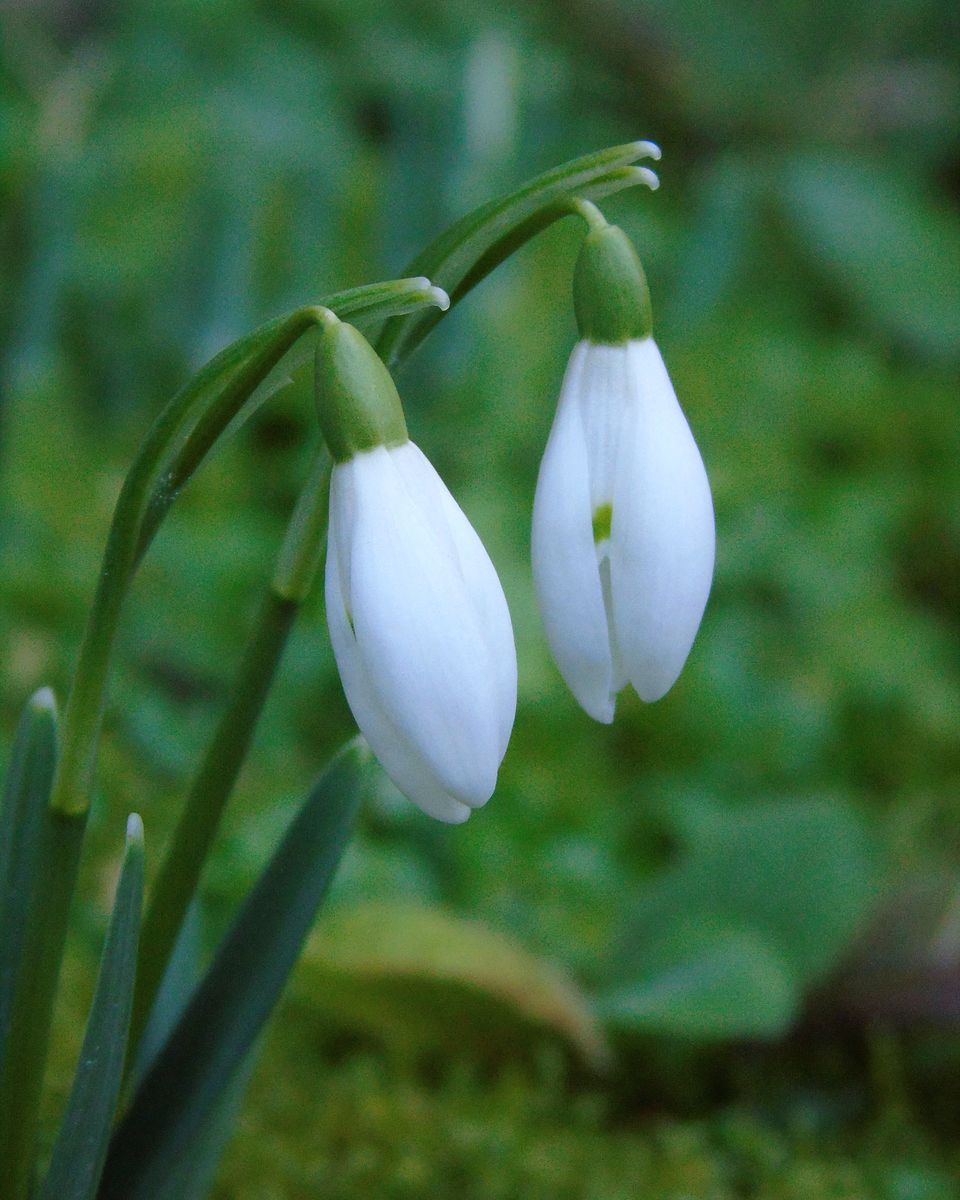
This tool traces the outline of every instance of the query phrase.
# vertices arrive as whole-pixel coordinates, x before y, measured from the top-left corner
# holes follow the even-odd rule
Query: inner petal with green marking
[[[612,523],[612,503],[605,503],[600,505],[594,510],[592,520],[593,535],[595,544],[599,545],[610,538]]]

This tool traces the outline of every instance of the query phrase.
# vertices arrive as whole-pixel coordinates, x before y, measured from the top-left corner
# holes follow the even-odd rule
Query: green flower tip
[[[574,304],[580,337],[596,344],[621,344],[629,340],[649,337],[652,331],[652,316],[649,292],[643,268],[630,240],[620,228],[612,225],[594,226],[584,240],[576,265],[574,277]]]
[[[322,433],[335,462],[344,462],[361,452],[382,445],[390,447],[404,444],[408,439],[406,424],[394,382],[384,363],[359,331],[330,313],[330,318],[323,321],[317,343],[315,361],[315,390]]]

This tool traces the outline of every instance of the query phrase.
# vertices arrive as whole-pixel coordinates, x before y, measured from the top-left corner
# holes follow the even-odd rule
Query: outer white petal
[[[428,459],[413,442],[408,442],[391,452],[393,459],[412,494],[418,494],[430,510],[439,516],[438,531],[447,530],[451,552],[459,566],[470,602],[475,612],[494,675],[498,700],[499,757],[505,753],[515,717],[517,698],[517,665],[515,644],[509,610],[499,577],[478,535]]]
[[[432,811],[448,798],[473,807],[483,803],[493,791],[500,758],[500,698],[491,656],[463,577],[450,548],[450,534],[440,510],[405,480],[392,452],[380,447],[337,467],[331,494],[331,560],[336,559],[336,572],[328,571],[328,588],[338,582],[346,622],[357,653],[352,690],[359,703],[353,710],[372,747],[403,790]],[[343,644],[337,658],[352,708],[349,653],[342,665]],[[434,802],[426,798],[423,779],[433,783]],[[383,742],[396,734],[396,747],[391,751]],[[410,783],[412,769],[420,778]],[[332,640],[334,611],[330,610]]]
[[[611,723],[614,713],[610,640],[593,533],[591,492],[587,445],[580,404],[585,361],[593,348],[582,341],[574,348],[565,376],[555,418],[540,469],[534,502],[532,526],[532,574],[549,647],[567,684],[587,713],[601,722]]]
[[[463,823],[472,809],[443,790],[416,749],[389,719],[370,683],[346,611],[341,583],[338,556],[334,548],[336,512],[331,505],[330,540],[325,571],[326,610],[332,645],[347,699],[358,725],[384,769],[400,789],[430,816],[449,823]]]
[[[611,547],[611,591],[616,640],[631,683],[646,702],[661,698],[675,682],[689,653],[703,614],[711,584],[715,552],[715,527],[711,494],[703,462],[654,341],[650,338],[628,344],[633,363],[633,389],[614,489]]]

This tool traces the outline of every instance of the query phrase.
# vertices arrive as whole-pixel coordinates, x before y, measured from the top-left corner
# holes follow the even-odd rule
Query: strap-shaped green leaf
[[[56,714],[53,694],[42,688],[28,703],[18,731],[0,815],[0,1075],[0,1194],[6,1200],[22,1200],[31,1185],[39,1100],[46,1057],[50,1021],[84,820],[65,819],[50,810],[48,803],[57,754]]]
[[[55,994],[61,966],[69,912],[74,891],[86,814],[62,814],[45,804],[30,859],[31,880],[24,897],[19,951],[11,985],[12,991],[0,1080],[0,1193],[4,1200],[23,1200],[31,1188],[38,1114]]]
[[[480,206],[447,229],[412,261],[408,274],[425,275],[449,294],[452,306],[511,253],[553,221],[569,212],[568,201],[576,197],[596,200],[621,189],[642,183],[656,187],[657,179],[649,170],[631,165],[643,157],[659,158],[659,151],[652,143],[640,141],[609,148],[571,161],[530,180],[514,192]],[[389,366],[395,365],[417,346],[442,317],[442,311],[421,311],[389,319],[382,332],[376,348]]]
[[[100,1179],[122,1079],[136,966],[144,877],[143,829],[140,817],[134,814],[128,820],[126,847],[96,987],[74,1081],[47,1175],[39,1195],[40,1200],[93,1200]]]
[[[0,1040],[0,1065],[3,1061],[5,1036],[9,1026],[16,977],[23,946],[30,892],[36,878],[45,812],[53,776],[56,753],[56,709],[53,694],[47,687],[36,692],[28,702],[21,718],[6,779],[0,817]]]
[[[360,801],[370,755],[363,742],[353,741],[342,750],[313,789],[243,906],[178,1024],[143,1079],[111,1144],[99,1195],[100,1200],[153,1200],[191,1153],[200,1153],[204,1127],[275,1005],[312,924],[349,837]]]

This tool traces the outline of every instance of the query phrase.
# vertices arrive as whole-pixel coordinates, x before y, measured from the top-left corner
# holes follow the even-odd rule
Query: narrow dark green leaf
[[[37,865],[41,847],[45,811],[50,792],[56,756],[56,708],[53,693],[45,687],[31,697],[21,718],[6,779],[0,817],[0,1036],[4,1041],[9,1024],[18,965],[23,948],[30,892],[37,875]],[[0,1043],[0,1065],[4,1057],[4,1045]]]
[[[347,842],[361,798],[370,752],[357,740],[343,749],[315,786],[242,908],[177,1026],[142,1081],[111,1144],[99,1195],[101,1200],[152,1200],[183,1166],[186,1156],[200,1153],[203,1131],[223,1092],[243,1062],[278,999],[316,915]]]
[[[5,1200],[23,1200],[31,1186],[39,1105],[46,1062],[53,1007],[64,949],[69,913],[75,888],[86,813],[66,814],[45,806],[43,813],[34,877],[29,891],[20,952],[13,988],[4,1059],[0,1067],[0,1195]]]
[[[452,306],[512,252],[553,221],[569,212],[566,202],[573,197],[597,199],[618,190],[641,183],[657,183],[649,171],[630,165],[642,157],[657,157],[657,152],[648,142],[637,142],[606,149],[574,160],[530,180],[514,192],[480,206],[447,229],[414,260],[408,273],[426,275],[449,294]],[[443,313],[423,311],[389,319],[376,346],[388,365],[396,364],[421,342]]]
[[[135,1039],[132,1013],[129,1040],[128,1069],[130,1080],[139,1081],[162,1048],[180,1017],[200,977],[202,957],[202,910],[199,896],[194,895],[182,922],[150,1011],[149,1018],[139,1039]],[[149,950],[145,939],[146,909],[141,928],[137,984]],[[136,1004],[136,990],[135,986],[134,1011]]]
[[[183,1156],[150,1200],[205,1200],[212,1188],[223,1153],[229,1141],[257,1060],[258,1046],[255,1046],[235,1072],[230,1082],[199,1130],[191,1145],[190,1153]]]
[[[136,966],[144,877],[143,827],[139,816],[132,815],[128,821],[125,855],[77,1070],[49,1169],[40,1193],[40,1200],[91,1200],[95,1196],[115,1115],[124,1064]]]

